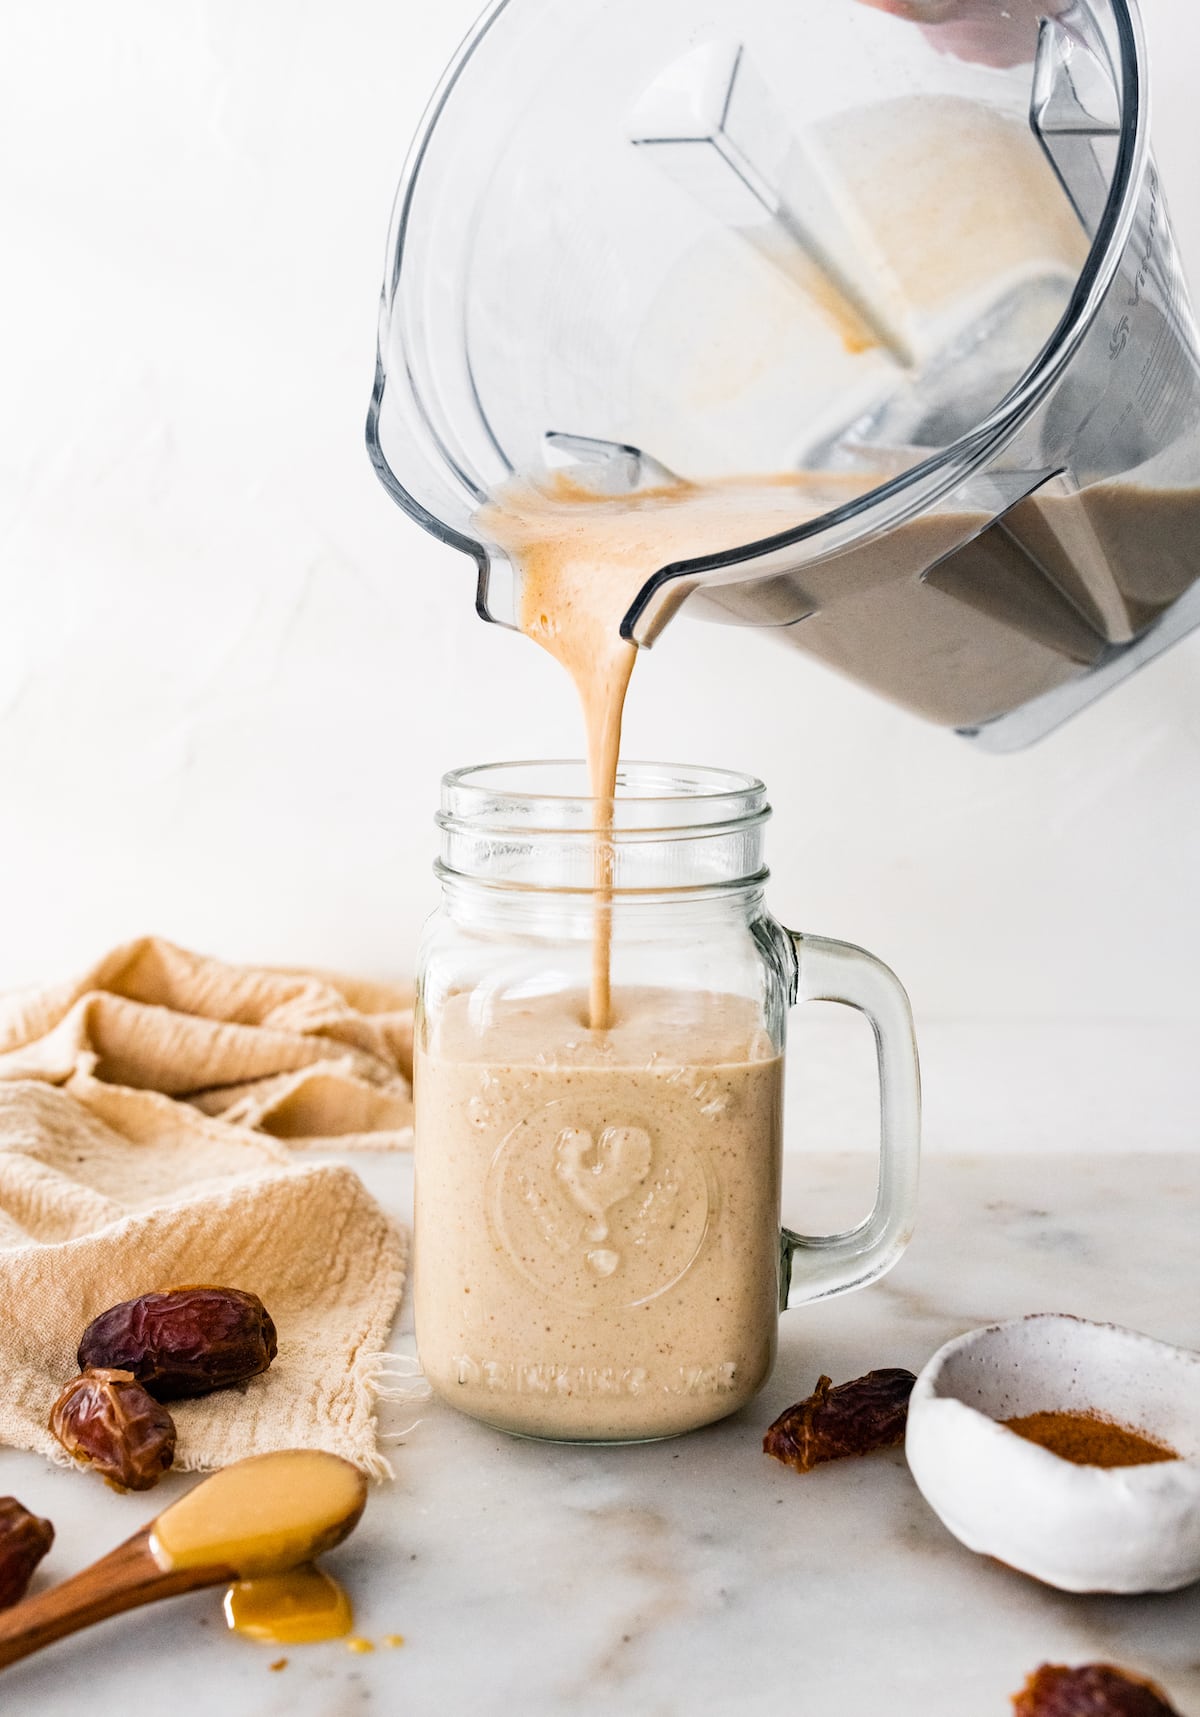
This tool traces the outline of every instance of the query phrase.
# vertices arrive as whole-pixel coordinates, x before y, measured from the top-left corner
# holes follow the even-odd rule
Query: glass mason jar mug
[[[429,925],[419,972],[415,1051],[416,1169],[414,1300],[420,1362],[436,1393],[461,1410],[508,1431],[565,1440],[630,1441],[674,1435],[731,1414],[759,1390],[773,1366],[779,1310],[864,1285],[888,1271],[906,1246],[915,1212],[920,1107],[917,1057],[908,998],[892,972],[851,945],[783,931],[764,907],[763,833],[770,811],[762,782],[714,769],[624,764],[609,830],[587,794],[584,764],[544,762],[463,769],[444,778],[440,817],[442,906]],[[871,1216],[847,1234],[807,1238],[780,1227],[783,1062],[788,1004],[814,998],[846,1003],[868,1016],[877,1042],[882,1114],[879,1190]],[[605,1029],[592,1029],[588,986],[599,963],[611,977],[611,1013]]]

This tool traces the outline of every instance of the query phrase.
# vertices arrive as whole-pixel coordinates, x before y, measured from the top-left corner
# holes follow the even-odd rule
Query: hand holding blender
[[[1032,58],[1032,47],[1036,42],[1039,17],[1047,8],[1036,6],[1029,0],[935,0],[861,0],[865,4],[917,23],[934,48],[971,63],[997,67],[1011,66]],[[1065,10],[1068,0],[1062,0],[1051,9],[1057,12]]]

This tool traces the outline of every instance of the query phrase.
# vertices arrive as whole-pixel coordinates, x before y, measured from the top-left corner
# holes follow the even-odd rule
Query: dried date
[[[114,1489],[142,1491],[153,1487],[173,1462],[177,1430],[168,1410],[152,1398],[127,1370],[93,1367],[68,1383],[51,1410],[49,1428],[70,1456],[98,1471]]]
[[[903,1441],[909,1397],[916,1380],[911,1372],[897,1368],[877,1370],[835,1388],[827,1376],[820,1377],[813,1395],[785,1411],[765,1432],[763,1451],[803,1474],[823,1463],[892,1446]]]
[[[277,1352],[276,1327],[261,1300],[252,1293],[225,1287],[197,1285],[144,1295],[116,1305],[99,1315],[84,1332],[78,1351],[80,1370],[104,1366],[128,1371],[158,1401],[195,1396],[244,1382],[268,1369]]]
[[[1045,1664],[1029,1677],[1024,1689],[1012,1697],[1015,1717],[1180,1717],[1163,1690],[1152,1682],[1108,1664],[1092,1664],[1074,1668]]]
[[[12,1497],[0,1497],[0,1610],[9,1607],[23,1597],[34,1571],[53,1543],[54,1529],[50,1521],[35,1516]]]

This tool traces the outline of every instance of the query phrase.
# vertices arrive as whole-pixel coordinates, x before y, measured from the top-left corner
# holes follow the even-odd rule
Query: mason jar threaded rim
[[[444,881],[461,880],[499,887],[591,893],[596,889],[596,849],[604,847],[613,895],[671,892],[758,884],[766,879],[762,836],[771,812],[764,783],[754,776],[721,768],[638,761],[621,762],[609,824],[589,788],[586,762],[569,759],[542,759],[470,766],[449,772],[443,779],[436,824],[441,834],[441,852],[435,870]]]

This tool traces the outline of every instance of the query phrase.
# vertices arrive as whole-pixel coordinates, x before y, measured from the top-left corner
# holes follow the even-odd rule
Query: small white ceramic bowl
[[[906,1441],[907,1460],[919,1490],[949,1530],[969,1548],[1065,1591],[1131,1593],[1174,1590],[1200,1578],[1200,1355],[1118,1327],[1048,1313],[973,1331],[942,1346],[919,1375],[909,1406]],[[1097,1413],[1176,1450],[1181,1459],[1109,1469],[1075,1464],[1018,1435],[999,1422],[1035,1412]]]

